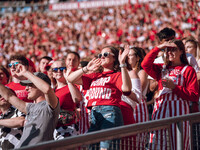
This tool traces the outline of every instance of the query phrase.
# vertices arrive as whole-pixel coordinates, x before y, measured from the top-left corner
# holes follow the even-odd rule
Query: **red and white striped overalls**
[[[179,97],[175,93],[170,90],[167,92],[162,94],[155,100],[154,109],[152,117],[152,120],[156,120],[164,118],[177,116],[187,114],[189,114],[189,102]],[[150,138],[150,147],[148,148],[155,150],[155,149],[159,150],[166,149],[176,150],[177,145],[176,138],[176,124],[172,124],[171,127],[171,133],[168,133],[165,129],[152,132],[151,131]],[[184,122],[183,125],[183,132],[184,142],[183,140],[184,145],[183,146],[184,150],[186,150],[190,149],[190,144],[189,139],[190,135],[189,126],[189,122]],[[183,76],[184,72],[188,66],[185,66],[177,75],[175,80],[174,76],[172,80],[176,83],[174,84],[182,86],[184,85],[184,78]],[[167,140],[171,142],[170,146],[169,143],[167,148]],[[170,79],[170,75],[169,73],[169,77]]]

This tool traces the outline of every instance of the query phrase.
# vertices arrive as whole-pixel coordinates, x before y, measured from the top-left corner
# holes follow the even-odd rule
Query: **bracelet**
[[[85,72],[83,68],[84,68],[83,66],[82,71],[84,73],[88,73],[86,72]],[[87,68],[87,67],[86,66],[86,68]]]
[[[126,62],[125,64],[120,64],[119,67],[122,68],[127,67],[127,66]]]
[[[127,91],[129,92],[124,92],[122,93],[126,96],[129,96],[131,93],[131,91]]]
[[[86,70],[89,71],[87,67],[86,65]]]

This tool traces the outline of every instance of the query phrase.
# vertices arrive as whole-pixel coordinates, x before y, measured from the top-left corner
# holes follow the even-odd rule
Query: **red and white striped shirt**
[[[198,86],[196,73],[194,69],[190,66],[185,65],[175,66],[167,66],[168,72],[168,77],[175,82],[175,88],[172,90],[167,88],[163,88],[161,81],[161,74],[162,64],[152,64],[157,55],[160,50],[157,48],[152,49],[146,56],[142,63],[143,69],[151,76],[158,81],[159,94],[155,101],[153,114],[152,119],[153,120],[182,115],[189,113],[189,107],[188,103],[191,101],[197,102],[199,97],[198,90]],[[150,136],[150,149],[167,149],[167,139],[170,134],[170,142],[171,142],[170,146],[171,150],[176,149],[176,125],[172,123],[171,128],[171,133],[168,133],[165,129],[161,130],[152,132]],[[184,121],[183,128],[186,130],[183,130],[184,144],[184,149],[186,150],[190,148],[189,139],[190,134],[189,131],[189,123]]]

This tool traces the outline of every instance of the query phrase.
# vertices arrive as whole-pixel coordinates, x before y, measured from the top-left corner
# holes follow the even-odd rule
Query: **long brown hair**
[[[139,68],[139,70],[143,69],[141,66],[141,64],[146,54],[143,48],[137,47],[131,47],[130,50],[133,50],[135,52],[136,58],[138,56],[139,57],[139,61],[137,62],[137,66],[136,66],[138,70]],[[128,70],[131,70],[130,65],[128,65]]]
[[[172,43],[176,44],[176,46],[180,49],[178,50],[182,51],[182,53],[180,57],[181,62],[186,65],[189,65],[186,54],[185,49],[185,47],[182,41],[182,40],[175,39],[171,41]],[[168,61],[170,60],[166,60],[165,64],[166,62],[166,65],[170,65],[172,64]]]
[[[114,63],[113,67],[114,71],[117,71],[115,72],[120,71],[118,58],[119,54],[119,49],[113,46],[106,46],[101,49],[109,48],[112,52],[114,55],[115,60]]]

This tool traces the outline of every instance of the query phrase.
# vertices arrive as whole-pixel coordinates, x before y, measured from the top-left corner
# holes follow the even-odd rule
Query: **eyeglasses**
[[[178,50],[178,48],[176,47],[167,47],[167,51],[169,51],[174,52]]]
[[[14,62],[16,63],[12,63],[8,64],[8,67],[11,68],[12,66],[17,67],[15,66],[19,64],[19,62]]]
[[[53,73],[54,72],[58,72],[59,69],[62,73],[64,69],[65,71],[66,67],[60,67],[58,68],[52,68]]]
[[[101,58],[103,56],[104,57],[108,57],[109,55],[113,55],[114,57],[114,54],[109,52],[106,52],[102,54],[98,54],[98,58]]]

